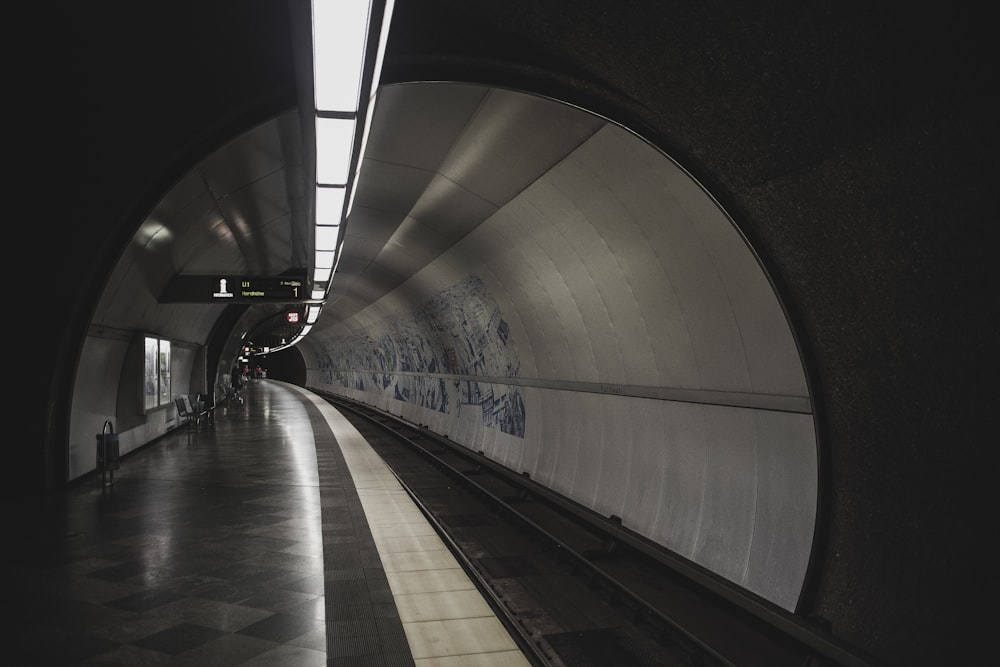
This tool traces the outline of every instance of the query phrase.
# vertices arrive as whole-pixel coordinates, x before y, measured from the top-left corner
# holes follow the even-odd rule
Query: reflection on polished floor
[[[183,427],[124,457],[109,486],[96,475],[80,480],[61,492],[23,499],[9,523],[2,553],[9,583],[5,599],[17,665],[115,665],[308,666],[528,667],[525,656],[394,476],[352,425],[324,399],[295,386],[264,379],[249,383],[242,402],[217,408],[214,426],[194,431]]]
[[[236,665],[413,664],[387,581],[341,454],[316,408],[266,381],[250,383],[244,403],[219,407],[214,428],[193,432],[181,428],[124,458],[111,486],[103,487],[99,477],[81,480],[63,493],[23,500],[3,547],[16,652],[18,664],[61,665]],[[314,426],[325,452],[318,467]],[[329,594],[337,596],[337,604],[326,607]]]

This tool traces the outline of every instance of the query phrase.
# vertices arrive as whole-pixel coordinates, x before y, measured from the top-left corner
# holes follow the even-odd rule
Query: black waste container
[[[101,472],[118,470],[120,465],[119,434],[113,433],[103,433],[97,435],[96,461],[97,471]]]

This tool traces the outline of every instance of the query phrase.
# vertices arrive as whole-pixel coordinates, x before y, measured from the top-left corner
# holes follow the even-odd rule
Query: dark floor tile
[[[225,633],[215,629],[189,623],[180,624],[131,643],[137,646],[154,650],[174,656],[213,640]]]
[[[131,611],[140,612],[146,611],[180,599],[184,596],[172,592],[159,590],[151,590],[137,593],[108,602],[107,605],[120,609]]]
[[[311,556],[305,556],[284,551],[275,551],[260,555],[248,561],[253,564],[277,570],[304,573],[315,573],[323,569],[323,559]]]
[[[236,632],[252,624],[270,616],[275,613],[267,610],[258,609],[242,605],[216,602],[214,607],[191,617],[191,622],[231,633]]]
[[[118,645],[113,649],[94,656],[81,662],[71,663],[76,667],[130,667],[134,666],[153,667],[176,665],[177,661],[174,656],[154,650],[128,644]]]
[[[243,667],[326,667],[326,658],[325,647],[321,649],[316,649],[290,644],[282,644],[250,661],[243,663]]]
[[[290,606],[282,611],[286,613],[322,621],[326,618],[326,603],[325,596],[321,595],[312,599]]]
[[[184,652],[183,657],[184,664],[194,666],[201,665],[215,667],[227,665],[235,666],[275,649],[281,645],[276,642],[269,641],[237,633],[226,633],[211,641]]]
[[[274,588],[247,599],[241,603],[245,606],[277,612],[284,612],[305,602],[321,596],[278,588]]]
[[[288,517],[274,514],[267,514],[263,515],[250,515],[245,518],[247,522],[259,525],[269,525],[283,522],[288,520]]]
[[[228,570],[224,569],[213,570],[212,574],[242,587],[246,587],[250,590],[266,590],[284,585],[301,577],[301,573],[291,572],[277,568],[255,563],[243,563]]]
[[[282,586],[282,588],[303,593],[308,593],[314,595],[324,595],[325,591],[325,582],[322,574],[313,575],[296,580]]]
[[[143,574],[147,568],[147,565],[141,562],[134,562],[130,563],[121,563],[111,566],[97,569],[90,572],[90,576],[110,581],[122,581]]]
[[[104,639],[75,631],[66,632],[63,628],[38,628],[19,634],[15,639],[14,646],[7,648],[14,656],[18,656],[28,664],[47,665],[72,665],[81,664],[94,657],[116,649],[120,644]]]
[[[324,626],[321,621],[291,614],[282,613],[266,618],[243,629],[238,633],[277,642],[286,642]]]
[[[221,602],[232,603],[239,603],[258,593],[258,591],[252,590],[248,590],[246,587],[237,585],[227,581],[220,581],[216,580],[199,586],[197,590],[197,596]]]

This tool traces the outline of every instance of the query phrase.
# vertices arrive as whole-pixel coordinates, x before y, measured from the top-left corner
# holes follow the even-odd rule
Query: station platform
[[[348,421],[322,398],[291,384],[261,379],[247,385],[243,402],[219,406],[212,429],[179,429],[124,457],[109,486],[98,476],[79,480],[62,492],[24,499],[24,507],[16,508],[3,549],[8,583],[9,626],[19,664],[58,665],[381,665],[514,667],[530,664],[467,575],[391,473]]]

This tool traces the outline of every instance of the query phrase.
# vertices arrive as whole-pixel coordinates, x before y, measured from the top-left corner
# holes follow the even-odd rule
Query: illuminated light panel
[[[332,274],[332,268],[320,268],[318,267],[314,269],[313,276],[314,283],[325,283],[329,281]]]
[[[316,189],[316,199],[315,222],[318,225],[338,225],[342,222],[343,208],[346,193],[344,187],[330,187],[318,186]]]
[[[325,111],[354,111],[358,109],[368,29],[370,6],[369,0],[312,0],[314,93],[316,108]]]
[[[317,251],[315,254],[315,268],[333,268],[336,255],[336,251]]]
[[[316,170],[314,210],[315,235],[312,300],[322,302],[341,258],[337,245],[340,225],[345,222],[356,192],[353,182],[357,181],[370,127],[394,4],[394,0],[386,0],[384,4],[370,86],[365,86],[365,63],[373,0],[311,0],[312,16],[314,123]],[[320,314],[320,306],[312,305],[305,311],[310,326]],[[364,114],[360,115],[362,87],[370,88]],[[292,344],[304,337],[311,327],[306,326]],[[350,166],[357,161],[353,174]],[[362,133],[358,142],[357,131]]]
[[[317,251],[336,251],[339,226],[315,226],[315,247]]]
[[[315,117],[316,145],[316,160],[317,182],[321,184],[334,185],[343,185],[347,183],[352,159],[356,123],[354,119]]]

